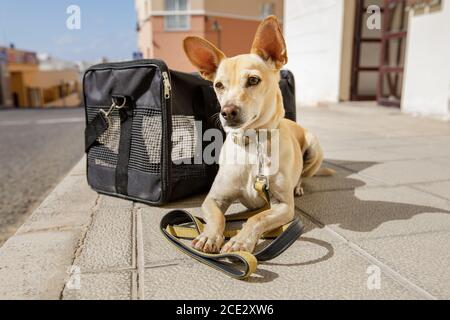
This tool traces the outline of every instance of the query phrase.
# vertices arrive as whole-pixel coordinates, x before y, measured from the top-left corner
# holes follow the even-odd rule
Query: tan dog
[[[286,45],[276,17],[270,16],[263,21],[257,31],[250,54],[228,58],[210,42],[198,37],[187,37],[184,41],[184,49],[189,59],[204,78],[214,82],[214,87],[221,106],[220,119],[227,134],[248,130],[279,129],[279,158],[282,163],[276,173],[270,176],[271,209],[249,218],[240,232],[222,247],[224,240],[223,234],[225,226],[224,214],[230,205],[237,199],[249,209],[255,209],[263,206],[264,202],[258,195],[253,186],[259,169],[256,164],[221,164],[213,185],[202,206],[206,225],[204,232],[193,241],[192,245],[199,250],[211,253],[216,252],[253,251],[260,237],[266,232],[282,226],[294,218],[294,193],[301,194],[301,178],[316,174],[323,160],[323,152],[314,136],[294,122],[284,118],[283,99],[279,88],[280,70],[287,61]],[[234,139],[227,138],[221,152],[221,158],[228,152],[247,152],[242,148],[229,148]]]

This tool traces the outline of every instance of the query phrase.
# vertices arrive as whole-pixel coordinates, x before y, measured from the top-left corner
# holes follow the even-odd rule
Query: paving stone
[[[96,273],[80,274],[80,280],[76,285],[79,285],[79,289],[75,286],[75,280],[73,287],[66,287],[63,293],[63,300],[130,300],[132,296],[132,272],[111,272],[109,273]]]
[[[437,157],[430,160],[430,161],[434,163],[442,164],[448,167],[450,167],[450,157]]]
[[[144,260],[146,265],[171,264],[175,261],[190,259],[187,256],[180,252],[164,238],[159,229],[160,221],[165,214],[170,211],[176,209],[184,209],[197,216],[202,217],[202,212],[199,206],[203,200],[197,198],[184,200],[184,201],[171,204],[169,208],[159,208],[143,206],[139,206],[139,210],[142,218],[144,255]],[[235,213],[243,210],[245,208],[238,204],[233,204],[227,212],[227,214]],[[190,243],[190,241],[186,241],[186,245]]]
[[[82,230],[78,229],[66,231],[51,231],[30,233],[13,236],[4,244],[0,251],[0,299],[59,299],[69,272]]]
[[[325,150],[325,155],[326,159],[353,162],[369,162],[367,161],[375,162],[379,164],[389,161],[407,160],[411,159],[410,155],[401,154],[394,149],[378,148],[380,149],[370,148],[366,148],[346,150]]]
[[[450,200],[450,181],[444,181],[442,182],[423,183],[419,184],[413,185],[414,187],[431,193],[442,197]]]
[[[321,142],[325,142],[326,144],[325,151],[345,150],[360,149],[366,149],[370,144],[370,148],[376,148],[374,149],[385,148],[389,148],[408,147],[415,150],[418,145],[430,142],[423,137],[382,137],[374,136],[373,138],[355,139],[352,138],[348,139],[342,139],[337,142],[336,139],[331,138]]]
[[[343,165],[338,161],[326,160],[323,165],[336,171],[336,173],[332,176],[321,177],[323,176],[307,178],[303,180],[303,187],[305,194],[327,191],[346,190],[352,190],[356,188],[367,186],[379,186],[383,184],[382,182],[375,180],[363,175],[361,175],[343,167]],[[353,170],[355,170],[357,165],[361,168],[366,168],[372,164],[364,162],[357,163],[355,162],[352,166]]]
[[[361,247],[384,263],[388,265],[414,283],[427,291],[439,299],[450,299],[450,273],[449,269],[450,257],[450,232],[446,231],[403,236],[364,240],[360,243]]]
[[[423,182],[429,182],[446,180],[450,180],[450,167],[446,166],[446,165],[434,162],[428,162],[421,160],[407,160],[403,161],[395,161],[376,164],[358,172],[359,174],[368,176],[374,179],[379,180],[391,185],[404,184],[409,184]],[[351,169],[351,165],[344,164],[344,167]]]
[[[179,251],[164,238],[159,229],[160,220],[161,220],[163,216],[168,210],[163,210],[156,208],[139,208],[142,219],[143,239],[144,261],[145,265],[166,264],[171,264],[175,261],[186,259],[186,256]]]
[[[84,176],[85,178],[86,174],[86,156],[84,155],[83,157],[74,167],[69,173],[70,176],[77,175]]]
[[[375,187],[373,188],[361,188],[353,190],[307,194],[303,197],[296,200],[296,207],[312,216],[348,239],[352,240],[424,232],[450,230],[450,202],[408,187]]]
[[[381,278],[382,287],[378,290],[369,290],[367,284],[368,278],[367,269],[371,264],[354,254],[346,247],[329,243],[315,239],[308,241],[299,241],[284,254],[271,262],[259,266],[256,274],[246,281],[242,281],[231,279],[217,271],[192,260],[183,262],[176,265],[145,269],[145,299],[237,299],[293,299],[416,299],[422,297],[416,293],[405,288],[382,273]]]
[[[107,270],[113,268],[132,268],[132,214],[133,202],[111,197],[101,196],[93,216],[93,221],[87,233],[82,250],[75,263],[80,267],[83,273],[94,270]]]

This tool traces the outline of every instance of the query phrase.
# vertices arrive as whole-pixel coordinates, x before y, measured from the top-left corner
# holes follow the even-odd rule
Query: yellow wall
[[[47,88],[55,86],[59,86],[62,82],[75,81],[79,82],[79,73],[75,70],[58,70],[56,71],[42,71],[25,73],[24,82],[27,87]]]
[[[38,106],[43,106],[55,100],[61,100],[59,86],[63,86],[69,91],[76,91],[68,93],[71,94],[75,93],[79,98],[80,94],[80,82],[79,73],[75,70],[40,71],[35,68],[31,68],[28,66],[24,66],[16,65],[11,68],[13,71],[10,70],[11,76],[11,90],[12,94],[16,93],[18,98],[19,106],[22,107],[34,106],[32,101],[29,98],[29,90],[32,89],[38,92],[40,97],[38,104]],[[74,106],[79,105],[80,101],[79,99],[71,99],[70,104],[66,104],[66,106]],[[67,84],[73,83],[72,88]]]

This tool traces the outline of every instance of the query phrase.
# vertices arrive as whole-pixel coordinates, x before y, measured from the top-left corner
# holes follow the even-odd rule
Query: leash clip
[[[269,189],[269,180],[268,176],[264,175],[257,175],[255,179],[255,185],[261,183],[263,185],[263,189],[266,191],[270,190]]]
[[[119,110],[123,108],[125,106],[126,102],[126,97],[120,97],[123,99],[121,104],[119,106],[116,102],[116,100],[113,96],[112,101],[112,103],[108,111],[103,110],[105,109],[100,109],[100,110],[108,120],[111,115],[111,114],[115,109]]]

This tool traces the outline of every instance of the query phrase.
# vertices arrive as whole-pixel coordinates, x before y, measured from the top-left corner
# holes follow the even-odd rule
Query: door
[[[375,28],[368,26],[367,22],[372,13],[368,12],[370,6],[375,5],[380,9],[379,15],[383,15],[383,0],[356,0],[354,29],[353,50],[351,85],[351,100],[355,101],[368,100],[376,101],[377,95],[377,88],[381,48],[381,28]]]
[[[408,13],[406,10],[406,0],[384,0],[384,12],[382,20],[381,45],[380,65],[377,89],[377,101],[379,105],[400,107],[402,86],[403,86],[404,58],[405,59],[406,42],[408,19]]]

